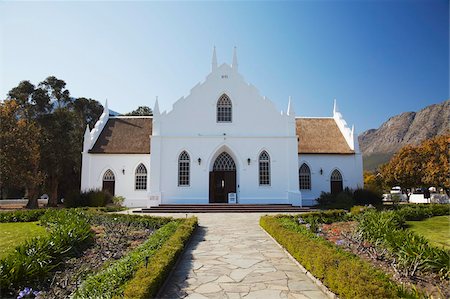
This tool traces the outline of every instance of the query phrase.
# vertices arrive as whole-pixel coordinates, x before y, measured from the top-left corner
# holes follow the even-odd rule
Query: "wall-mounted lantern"
[[[122,168],[122,172],[124,176],[125,174],[125,168]]]
[[[198,161],[197,159],[199,166],[201,163],[201,158],[199,156]]]
[[[251,159],[249,157],[247,160],[248,165],[250,165],[251,161]]]
[[[320,175],[323,175],[323,169],[321,167],[319,173],[320,171]]]

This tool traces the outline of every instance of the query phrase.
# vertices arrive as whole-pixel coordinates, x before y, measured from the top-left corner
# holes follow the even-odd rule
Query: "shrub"
[[[95,274],[90,276],[85,280],[74,294],[74,298],[110,298],[116,296],[120,296],[123,292],[126,281],[132,277],[136,271],[145,260],[154,255],[159,248],[165,243],[176,230],[181,223],[178,221],[172,221],[167,224],[158,230],[146,241],[124,257],[117,261],[111,264],[106,268]]]
[[[382,194],[379,194],[373,191],[366,189],[356,189],[353,194],[353,198],[356,204],[359,205],[368,205],[370,204],[376,206],[382,205]]]
[[[23,210],[4,212],[0,212],[0,223],[11,222],[31,222],[36,221],[48,210],[44,209],[38,209],[34,210]]]
[[[157,229],[174,220],[174,218],[168,217],[161,217],[151,216],[153,217],[146,216],[122,214],[108,214],[100,212],[95,209],[88,209],[87,215],[89,215],[89,222],[94,225],[102,225],[111,221],[126,223],[131,226],[144,228],[149,229]]]
[[[344,191],[341,192],[337,194],[334,194],[326,192],[322,192],[320,196],[317,200],[319,204],[319,207],[327,209],[350,209],[355,203],[353,197],[353,193],[349,188],[345,188]]]
[[[87,221],[87,218],[83,212],[79,210],[47,210],[45,214],[40,218],[42,224],[48,227],[50,231],[49,236],[33,238],[18,246],[15,251],[0,261],[0,288],[2,290],[32,285],[34,282],[41,281],[47,278],[49,273],[67,256],[72,256],[79,252],[93,240],[93,234]]]
[[[322,281],[327,287],[341,298],[399,298],[399,292],[397,286],[390,281],[387,275],[376,269],[366,262],[351,254],[344,251],[325,240],[317,236],[303,226],[299,225],[290,217],[276,217],[265,216],[260,219],[260,225],[271,235],[301,264],[316,277]]]
[[[366,206],[361,206],[357,205],[359,206],[353,206],[350,211],[350,214],[353,216],[358,216],[367,211],[372,209],[376,209],[374,207]]]
[[[125,197],[121,196],[113,196],[112,199],[112,203],[117,206],[122,206],[123,202],[125,201]]]
[[[197,225],[197,218],[189,218],[184,221],[170,238],[154,256],[150,258],[148,265],[141,263],[140,267],[131,281],[126,286],[124,293],[124,298],[154,298],[158,292],[180,255],[181,255],[186,244]]]
[[[85,206],[94,207],[105,207],[108,203],[112,203],[112,196],[107,192],[96,189],[92,189],[85,192],[74,191],[68,194],[68,195],[64,200],[64,205],[67,207],[87,207]]]

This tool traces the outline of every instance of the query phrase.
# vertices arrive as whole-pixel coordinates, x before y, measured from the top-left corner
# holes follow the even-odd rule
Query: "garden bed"
[[[166,277],[170,268],[183,249],[186,242],[198,223],[196,218],[181,219],[177,220],[166,217],[145,217],[133,215],[106,214],[97,210],[63,209],[65,210],[31,211],[13,212],[1,215],[0,222],[29,222],[39,220],[41,225],[49,231],[44,237],[28,239],[22,243],[8,256],[0,260],[0,296],[17,297],[24,293],[29,294],[29,298],[34,298],[30,289],[34,292],[40,290],[41,297],[50,298],[65,298],[69,297],[84,298],[100,297],[105,298],[122,297],[128,282],[133,280],[137,272],[144,267],[157,279],[149,285],[152,294],[157,291]],[[166,253],[162,268],[160,264],[161,258],[154,260],[161,250]]]

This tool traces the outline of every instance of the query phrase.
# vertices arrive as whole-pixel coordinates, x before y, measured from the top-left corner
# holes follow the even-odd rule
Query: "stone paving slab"
[[[199,219],[199,227],[192,240],[183,255],[170,280],[161,294],[164,299],[183,298],[243,298],[247,299],[256,298],[328,298],[320,289],[283,251],[259,226],[259,219],[262,214],[203,214],[195,214]]]

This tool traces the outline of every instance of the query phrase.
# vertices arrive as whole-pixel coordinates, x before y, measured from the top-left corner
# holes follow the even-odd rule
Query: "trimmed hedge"
[[[31,286],[35,282],[41,281],[47,278],[49,274],[65,257],[74,255],[79,252],[93,240],[93,234],[91,230],[85,214],[78,210],[47,210],[45,214],[41,217],[41,223],[48,228],[50,232],[48,236],[42,237],[35,237],[16,247],[15,251],[5,258],[0,260],[0,289],[4,290],[26,286]]]
[[[126,286],[124,293],[124,298],[135,298],[137,299],[154,298],[168,276],[178,258],[182,253],[187,242],[198,224],[197,218],[194,217],[184,220],[177,230],[161,248],[155,255],[150,258],[147,265],[142,262],[139,269],[136,273],[134,277]]]
[[[403,217],[405,221],[418,221],[435,216],[450,215],[450,204],[418,204],[413,205],[409,205],[399,206],[397,213]]]
[[[34,210],[22,210],[14,211],[0,212],[0,223],[13,222],[31,222],[38,221],[41,216],[48,210],[46,209],[36,209]]]
[[[392,282],[386,274],[376,269],[367,262],[354,255],[344,251],[327,241],[317,236],[303,226],[298,225],[291,217],[275,217],[265,216],[260,218],[260,225],[279,243],[301,264],[333,292],[341,298],[399,298],[400,296],[398,287]]]
[[[110,298],[122,295],[127,281],[132,278],[136,272],[146,260],[156,254],[166,241],[174,234],[178,227],[182,224],[183,220],[173,220],[162,227],[152,235],[142,244],[125,256],[97,273],[87,278],[73,295],[74,298]],[[136,216],[142,218],[147,217]]]
[[[174,220],[174,218],[168,217],[147,216],[124,214],[108,214],[92,209],[88,209],[86,214],[90,215],[89,222],[94,225],[101,225],[107,222],[112,221],[116,221],[129,224],[131,226],[144,228],[151,229],[157,229],[161,227]]]

